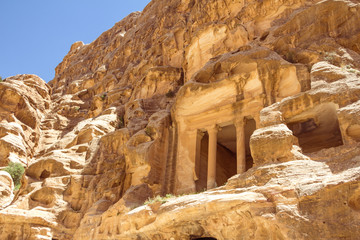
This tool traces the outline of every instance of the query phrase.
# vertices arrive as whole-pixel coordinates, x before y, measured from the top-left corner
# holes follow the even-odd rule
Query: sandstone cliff
[[[56,69],[55,78],[47,84],[35,75],[16,75],[0,83],[0,168],[11,162],[21,163],[26,169],[20,190],[13,194],[13,183],[9,175],[0,170],[0,239],[264,239],[360,239],[360,233],[360,44],[360,3],[355,0],[262,0],[209,0],[154,0],[141,12],[132,13],[90,44],[75,43]],[[165,199],[144,204],[148,198],[173,194]]]

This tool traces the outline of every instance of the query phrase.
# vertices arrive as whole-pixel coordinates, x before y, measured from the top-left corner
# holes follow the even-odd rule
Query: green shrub
[[[333,63],[335,60],[337,56],[338,55],[334,52],[326,52],[325,55],[324,59],[330,63]]]
[[[356,69],[354,69],[352,65],[347,65],[343,67],[342,68],[342,69],[354,74],[356,74],[358,76],[360,73],[360,71]]]
[[[157,196],[151,198],[149,197],[144,203],[144,205],[157,203],[158,202],[162,204],[163,204],[169,201],[170,199],[175,198],[176,198],[188,195],[196,195],[201,193],[207,190],[205,189],[201,190],[203,191],[198,192],[185,194],[177,195],[171,194],[167,194],[164,196],[157,195]]]
[[[3,82],[3,80],[1,76],[0,77],[0,82]]]
[[[187,195],[194,195],[199,194],[207,190],[205,188],[204,190],[199,192],[186,194],[178,195],[171,194],[167,194],[164,196],[162,196],[158,195],[152,198],[148,198],[144,203],[144,205],[151,204],[158,202],[162,203],[161,204],[165,203],[170,199],[179,197]]]
[[[15,190],[18,190],[20,188],[21,184],[21,182],[20,182],[25,170],[23,166],[19,163],[10,162],[8,166],[5,168],[3,170],[9,173],[11,176],[14,182],[15,188]]]
[[[158,195],[153,198],[147,198],[149,199],[144,202],[144,205],[151,204],[158,202],[162,203],[161,204],[165,203],[171,198],[175,198],[176,196],[171,194],[167,194],[164,196],[160,196]]]

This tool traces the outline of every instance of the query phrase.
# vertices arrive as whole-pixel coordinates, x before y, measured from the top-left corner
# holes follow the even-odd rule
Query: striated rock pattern
[[[51,88],[41,79],[34,75],[17,75],[19,76],[7,78],[5,82],[0,83],[1,94],[0,97],[0,153],[0,166],[5,166],[10,162],[18,162],[26,166],[30,163],[30,159],[34,156],[36,150],[39,146],[39,141],[41,134],[41,121],[45,114],[50,109],[50,98]]]
[[[21,187],[16,193],[10,175],[0,171],[0,239],[174,239],[360,239],[360,24],[360,3],[355,0],[265,0],[261,1],[251,0],[154,0],[141,12],[132,13],[90,44],[75,42],[56,70],[55,78],[48,84],[35,75],[19,75],[5,79],[0,85],[0,169],[10,162],[19,162],[26,168]],[[165,198],[145,204],[146,199],[159,195]]]
[[[6,207],[11,204],[12,201],[14,197],[13,190],[14,192],[14,183],[12,178],[10,174],[4,171],[0,171],[0,194],[1,192],[0,201],[0,205],[2,208]]]

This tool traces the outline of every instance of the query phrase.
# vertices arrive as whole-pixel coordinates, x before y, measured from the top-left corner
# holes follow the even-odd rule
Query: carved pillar
[[[195,180],[199,180],[200,176],[201,160],[201,143],[203,138],[205,134],[205,133],[202,132],[198,130],[197,132],[196,145],[196,152],[195,169],[195,173],[196,175]]]
[[[234,124],[236,128],[236,136],[237,154],[237,174],[244,173],[246,170],[246,157],[245,140],[244,123],[243,119],[239,120],[236,120],[236,122]]]
[[[207,129],[209,135],[208,154],[208,168],[207,185],[207,189],[211,189],[215,187],[216,185],[216,163],[217,143],[217,137],[218,129],[217,125],[215,125]]]
[[[260,115],[256,116],[255,115],[254,119],[256,123],[256,129],[259,129],[260,127],[260,123],[261,119],[260,121]]]
[[[196,167],[196,163],[197,145],[197,134],[198,136],[197,129],[196,130],[192,130],[187,132],[187,142],[188,150],[190,161],[193,165],[192,164],[193,174],[193,180],[195,181],[197,180]]]

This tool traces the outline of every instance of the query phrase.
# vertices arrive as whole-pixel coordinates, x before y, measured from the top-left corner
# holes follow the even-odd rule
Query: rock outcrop
[[[41,121],[46,111],[49,111],[50,105],[50,98],[51,88],[41,79],[34,75],[18,75],[18,76],[7,78],[6,81],[0,83],[1,94],[0,97],[0,156],[0,166],[5,166],[10,162],[18,162],[26,166],[31,162],[31,159],[34,155],[38,146],[39,139],[41,135],[40,130]]]
[[[132,13],[90,44],[75,42],[56,70],[55,78],[47,84],[35,75],[17,75],[0,82],[0,168],[11,162],[21,163],[26,169],[20,189],[16,193],[10,176],[0,171],[0,239],[206,239],[360,239],[360,170],[359,159],[360,149],[360,3],[354,0],[328,0],[254,1],[154,0],[141,12]]]
[[[12,201],[14,197],[13,190],[14,192],[14,183],[12,178],[10,174],[4,171],[0,171],[0,194],[1,192],[0,201],[0,206],[3,208],[9,206]]]

